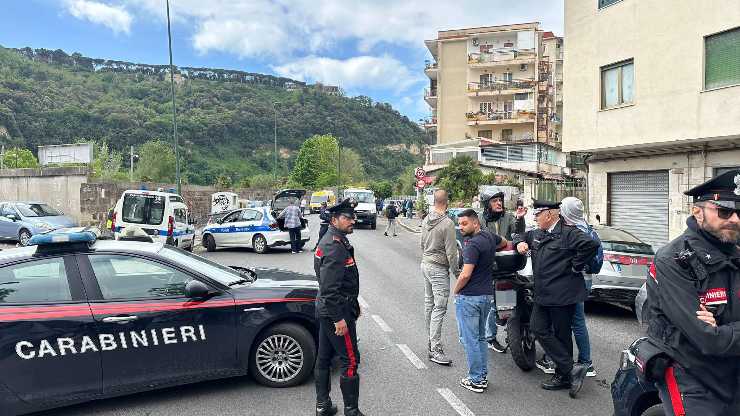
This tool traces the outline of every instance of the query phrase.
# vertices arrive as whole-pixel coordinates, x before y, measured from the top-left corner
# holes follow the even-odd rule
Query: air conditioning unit
[[[477,38],[472,38],[472,46],[476,47],[479,46],[479,39]]]
[[[520,71],[527,71],[528,69],[528,64],[521,64],[520,67]]]

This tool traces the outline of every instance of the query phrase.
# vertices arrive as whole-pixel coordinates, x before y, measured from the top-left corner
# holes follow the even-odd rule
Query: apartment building
[[[562,126],[562,82],[563,40],[552,33],[540,31],[538,22],[519,24],[439,31],[436,39],[424,41],[434,59],[426,64],[425,73],[429,78],[429,86],[425,92],[425,99],[431,109],[431,115],[423,124],[436,138],[436,144],[427,149],[426,170],[432,172],[445,166],[452,157],[466,154],[479,162],[482,169],[516,177],[540,177],[560,179],[573,174],[566,166],[568,158],[561,150]]]
[[[589,211],[592,222],[599,215],[601,222],[625,229],[657,247],[677,236],[685,229],[685,221],[690,212],[690,199],[681,193],[723,171],[740,165],[740,3],[736,0],[717,0],[701,3],[687,3],[670,0],[570,0],[565,3],[565,36],[568,42],[564,64],[564,111],[563,150],[589,153],[588,166]]]

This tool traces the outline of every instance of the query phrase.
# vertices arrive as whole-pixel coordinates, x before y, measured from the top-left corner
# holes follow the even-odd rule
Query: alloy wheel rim
[[[30,240],[31,236],[26,232],[22,232],[20,238],[21,245],[26,246]]]
[[[265,248],[266,242],[264,238],[262,238],[258,237],[256,240],[256,244],[255,244],[258,250],[261,251]]]
[[[297,376],[302,369],[304,364],[304,353],[299,343],[293,338],[287,335],[281,334],[274,334],[262,341],[257,350],[256,355],[256,366],[261,375],[272,382],[283,383],[290,381]]]

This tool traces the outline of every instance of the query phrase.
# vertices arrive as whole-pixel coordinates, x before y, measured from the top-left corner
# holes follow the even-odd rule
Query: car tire
[[[205,235],[203,238],[203,244],[206,248],[207,252],[214,252],[216,249],[215,239],[210,235]]]
[[[529,346],[525,331],[530,331],[529,326],[522,323],[521,318],[516,313],[508,319],[506,327],[508,345],[511,352],[512,358],[517,366],[525,372],[532,370],[535,366],[536,354],[536,343],[532,340]]]
[[[26,246],[33,235],[26,229],[21,229],[18,236],[18,240],[21,246]]]
[[[642,411],[641,416],[665,416],[666,414],[663,408],[663,404],[658,404],[651,407],[647,409],[643,412]]]
[[[253,237],[252,246],[256,254],[262,254],[266,253],[269,249],[266,238],[263,235],[259,234]]]
[[[193,252],[194,248],[194,239],[193,239],[190,244],[185,250],[189,252]]]
[[[378,227],[377,226],[376,222],[372,222],[374,223],[371,223],[371,229],[374,230]]]
[[[311,376],[316,358],[316,343],[310,332],[302,326],[292,323],[283,323],[271,327],[261,333],[257,338],[250,353],[249,366],[249,371],[254,380],[260,384],[269,387],[281,388],[295,386],[303,383]],[[294,365],[288,365],[290,361]],[[281,370],[288,373],[280,373]]]

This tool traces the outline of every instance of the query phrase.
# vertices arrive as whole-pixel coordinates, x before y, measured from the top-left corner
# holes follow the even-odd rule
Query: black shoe
[[[488,341],[488,348],[496,352],[501,353],[506,353],[506,347],[502,346],[496,339],[492,339],[494,340]]]
[[[385,231],[384,236],[388,236],[387,231],[386,233]]]
[[[555,374],[555,366],[554,362],[550,361],[546,356],[541,359],[536,361],[535,363],[537,367],[538,368],[546,374]]]
[[[333,404],[330,399],[325,402],[317,402],[316,407],[316,416],[331,416],[336,415],[338,411],[337,407]]]
[[[365,416],[358,408],[359,392],[359,376],[350,377],[340,376],[340,387],[342,391],[344,403],[344,415],[349,416]]]
[[[569,391],[569,395],[571,398],[575,398],[581,389],[588,370],[588,365],[582,364],[575,364],[571,372],[571,386]]]
[[[550,380],[541,383],[541,387],[546,390],[562,390],[567,389],[571,387],[571,383],[569,379],[556,373]]]

